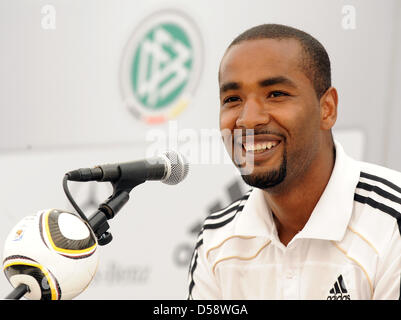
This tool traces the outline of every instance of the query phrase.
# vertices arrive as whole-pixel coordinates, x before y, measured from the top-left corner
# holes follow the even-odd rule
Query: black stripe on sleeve
[[[213,215],[213,214],[209,216],[205,219],[205,223],[203,227],[203,229],[216,229],[221,227],[232,221],[239,211],[240,213],[244,207],[244,202],[249,198],[250,192],[246,193],[241,199],[237,200],[238,204],[231,207],[229,206],[228,205],[229,209],[219,214]],[[231,217],[226,219],[226,220],[216,223],[208,223],[210,219],[211,220],[217,219],[225,216],[233,212],[234,210],[235,212]]]
[[[393,183],[381,177],[380,177],[370,174],[364,172],[360,172],[360,177],[383,183],[385,185],[400,193],[401,193],[401,188]]]
[[[208,216],[205,220],[205,222],[209,220],[219,219],[220,218],[238,209],[239,205],[236,205],[223,212],[219,214],[213,215]]]
[[[229,218],[228,218],[225,220],[218,223],[213,223],[205,224],[204,227],[205,230],[210,229],[216,229],[222,227],[230,222],[234,219],[238,212],[242,211],[242,210],[244,206],[243,205],[241,206],[236,207],[236,212]]]
[[[230,222],[234,219],[238,212],[241,212],[244,207],[244,203],[249,197],[252,190],[249,190],[243,197],[227,206],[228,209],[223,209],[207,217],[203,226],[198,236],[198,241],[195,246],[190,265],[189,270],[189,280],[190,278],[189,287],[189,291],[187,299],[189,300],[193,299],[192,293],[195,285],[193,275],[197,266],[198,253],[198,249],[203,243],[203,239],[202,235],[204,230],[211,229],[216,229],[222,227]],[[235,211],[235,213],[230,217],[220,222],[216,223],[206,223],[210,220],[214,220],[225,216]]]
[[[246,200],[249,198],[250,192],[246,194],[241,198],[231,203],[231,204],[224,208],[213,213],[206,218],[205,221],[212,219],[217,219],[222,217],[236,210],[244,200]]]
[[[193,299],[192,294],[193,289],[195,285],[195,283],[193,277],[194,272],[197,266],[198,253],[198,249],[202,244],[203,246],[203,233],[204,229],[202,228],[199,233],[198,236],[198,240],[194,248],[194,250],[192,254],[190,265],[188,271],[188,276],[190,281],[189,285],[188,298],[187,296],[188,301]]]
[[[377,186],[362,182],[359,182],[356,187],[368,191],[372,191],[381,196],[396,203],[401,204],[401,198],[400,198],[389,192],[388,192]]]
[[[193,299],[192,294],[193,289],[195,285],[194,279],[193,278],[193,274],[195,270],[197,265],[197,261],[198,255],[197,251],[195,251],[195,255],[193,259],[194,259],[193,263],[190,269],[190,280],[189,289],[188,300],[192,300]]]
[[[362,196],[358,194],[354,194],[354,200],[363,204],[366,204],[373,208],[377,209],[390,215],[396,219],[400,233],[401,235],[401,213],[396,210],[393,208],[381,203],[376,201],[371,198]]]

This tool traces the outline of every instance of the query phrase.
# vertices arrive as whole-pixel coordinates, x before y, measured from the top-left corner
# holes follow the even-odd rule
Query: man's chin
[[[284,180],[285,176],[285,171],[279,170],[275,171],[273,171],[265,173],[260,174],[256,174],[242,175],[241,176],[245,183],[253,187],[261,189],[267,189],[272,188],[278,185]]]
[[[253,187],[264,189],[269,189],[273,188],[277,186],[283,182],[286,176],[287,172],[287,155],[285,151],[281,162],[278,167],[274,168],[263,167],[262,165],[258,165],[252,162],[250,166],[249,162],[244,164],[246,166],[241,166],[237,165],[237,167],[240,171],[240,173],[245,183]]]

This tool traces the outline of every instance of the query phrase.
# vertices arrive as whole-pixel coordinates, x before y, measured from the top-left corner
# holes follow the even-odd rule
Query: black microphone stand
[[[10,294],[5,297],[5,299],[17,300],[21,299],[24,295],[30,291],[28,285],[20,283],[17,287],[14,288],[14,289]]]
[[[106,230],[110,228],[108,221],[114,217],[117,213],[126,203],[129,199],[129,191],[121,191],[111,196],[104,202],[100,205],[97,211],[90,216],[89,220],[89,224],[96,236],[98,240],[99,245],[103,246],[111,242],[112,238],[112,234]]]
[[[129,194],[134,187],[145,182],[147,180],[138,180],[134,181],[130,180],[125,180],[122,178],[112,183],[113,189],[113,193],[110,197],[100,204],[98,210],[90,216],[89,220],[89,224],[96,236],[98,240],[99,245],[103,246],[111,242],[112,238],[112,234],[106,230],[110,229],[109,228],[108,220],[112,219],[121,209],[129,200]]]

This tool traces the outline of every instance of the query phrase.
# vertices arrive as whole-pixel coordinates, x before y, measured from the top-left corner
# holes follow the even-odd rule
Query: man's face
[[[301,178],[309,168],[319,149],[321,132],[320,127],[320,105],[313,86],[301,66],[302,49],[298,41],[291,39],[278,40],[272,39],[244,41],[231,47],[226,53],[221,62],[219,73],[220,99],[220,129],[225,132],[229,131],[233,135],[240,130],[242,138],[225,141],[226,147],[229,151],[235,164],[240,168],[242,163],[252,161],[253,169],[251,173],[243,174],[244,180],[249,184],[262,189],[270,188],[278,185],[284,181],[286,185]],[[246,142],[253,138],[253,142]]]

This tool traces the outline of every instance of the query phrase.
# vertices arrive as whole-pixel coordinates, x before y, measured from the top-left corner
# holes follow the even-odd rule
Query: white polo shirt
[[[262,190],[254,188],[243,197],[226,208],[207,217],[198,238],[189,269],[189,299],[344,299],[400,299],[401,270],[401,173],[379,166],[351,159],[344,152],[340,144],[336,142],[336,161],[330,180],[304,228],[285,246],[280,242],[270,209],[264,199]]]

